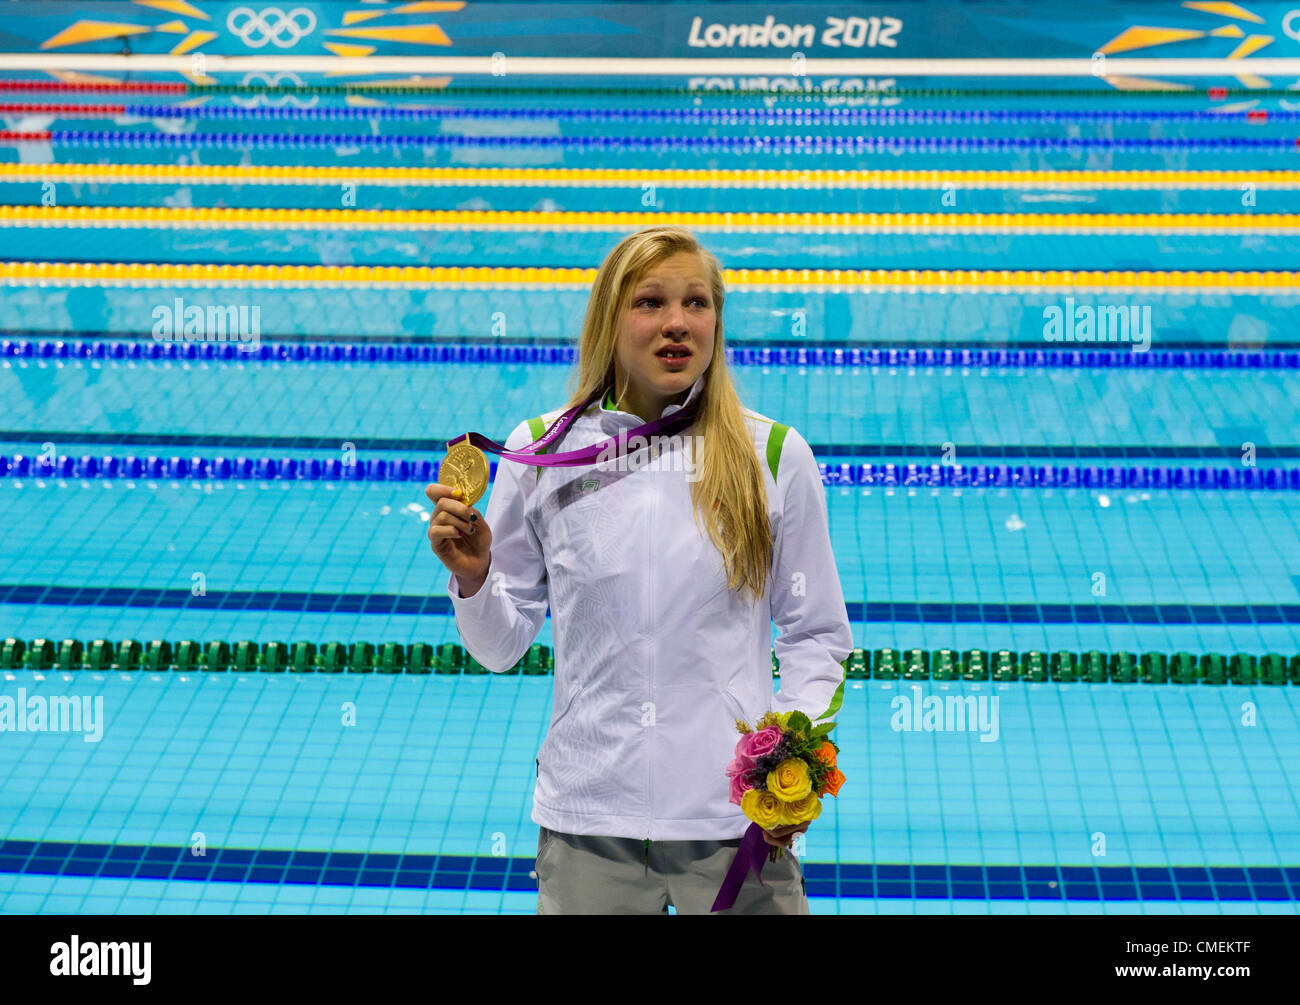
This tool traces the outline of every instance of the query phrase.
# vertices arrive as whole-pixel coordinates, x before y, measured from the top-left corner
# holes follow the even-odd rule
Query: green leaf
[[[804,713],[797,711],[793,711],[789,717],[786,727],[793,731],[806,733],[812,729],[812,722]]]

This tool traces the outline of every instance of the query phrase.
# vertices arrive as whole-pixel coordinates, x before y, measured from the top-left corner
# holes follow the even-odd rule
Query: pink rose
[[[742,735],[736,746],[735,751],[736,756],[753,760],[770,754],[776,749],[782,738],[782,732],[778,727],[770,726],[761,730]]]
[[[753,787],[753,784],[747,780],[743,771],[733,775],[729,768],[728,773],[731,777],[730,788],[730,802],[740,806],[744,793]]]
[[[752,783],[745,780],[745,774],[755,767],[753,760],[743,757],[736,757],[726,768],[725,772],[730,781],[730,801],[739,805],[741,797],[746,790],[753,787]]]

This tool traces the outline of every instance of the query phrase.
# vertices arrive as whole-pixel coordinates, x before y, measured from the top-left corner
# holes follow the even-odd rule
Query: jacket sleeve
[[[825,492],[811,446],[793,429],[787,430],[778,467],[777,490],[783,502],[774,548],[771,599],[772,617],[779,631],[774,646],[780,669],[780,687],[772,702],[777,713],[799,709],[814,721],[832,719],[842,703],[845,675],[843,663],[853,648],[852,634],[832,549],[829,531]]]
[[[536,478],[535,468],[508,460],[500,460],[484,516],[493,535],[488,576],[482,587],[472,597],[462,598],[456,576],[450,574],[447,586],[460,636],[470,654],[488,670],[498,674],[510,669],[527,650],[539,632],[546,614],[549,594],[546,569],[541,544],[526,517],[526,480]],[[525,421],[515,428],[506,441],[507,448],[516,449],[533,441]]]

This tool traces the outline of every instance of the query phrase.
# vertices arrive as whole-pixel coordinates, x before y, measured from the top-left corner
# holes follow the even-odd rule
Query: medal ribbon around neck
[[[506,460],[539,467],[574,467],[629,454],[628,442],[637,435],[646,438],[657,435],[671,435],[689,426],[698,415],[699,403],[698,398],[669,416],[663,416],[588,447],[559,453],[543,454],[539,452],[558,440],[580,414],[601,398],[604,392],[600,390],[585,401],[567,410],[552,423],[541,437],[515,451],[478,433],[470,432],[448,443],[448,450],[474,448],[497,455]],[[466,502],[472,506],[481,496],[482,492]],[[486,477],[481,488],[486,489]]]

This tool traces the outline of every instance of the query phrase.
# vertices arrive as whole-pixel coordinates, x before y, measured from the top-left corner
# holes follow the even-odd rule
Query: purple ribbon
[[[714,912],[727,909],[733,906],[747,874],[752,871],[757,881],[762,885],[761,872],[763,862],[769,853],[768,847],[763,836],[763,830],[757,823],[751,823],[742,840],[732,864],[724,880],[710,911]]]
[[[690,425],[698,414],[699,398],[671,415],[645,423],[629,432],[625,431],[592,446],[568,452],[543,455],[539,452],[559,439],[578,415],[601,397],[602,392],[597,392],[582,403],[567,410],[535,441],[517,450],[512,450],[477,433],[471,432],[450,442],[448,446],[461,441],[466,441],[486,452],[497,454],[504,459],[535,466],[562,467],[584,465],[595,461],[607,450],[615,450],[615,456],[623,456],[627,451],[627,441],[634,436],[650,437],[657,434],[670,435]]]

